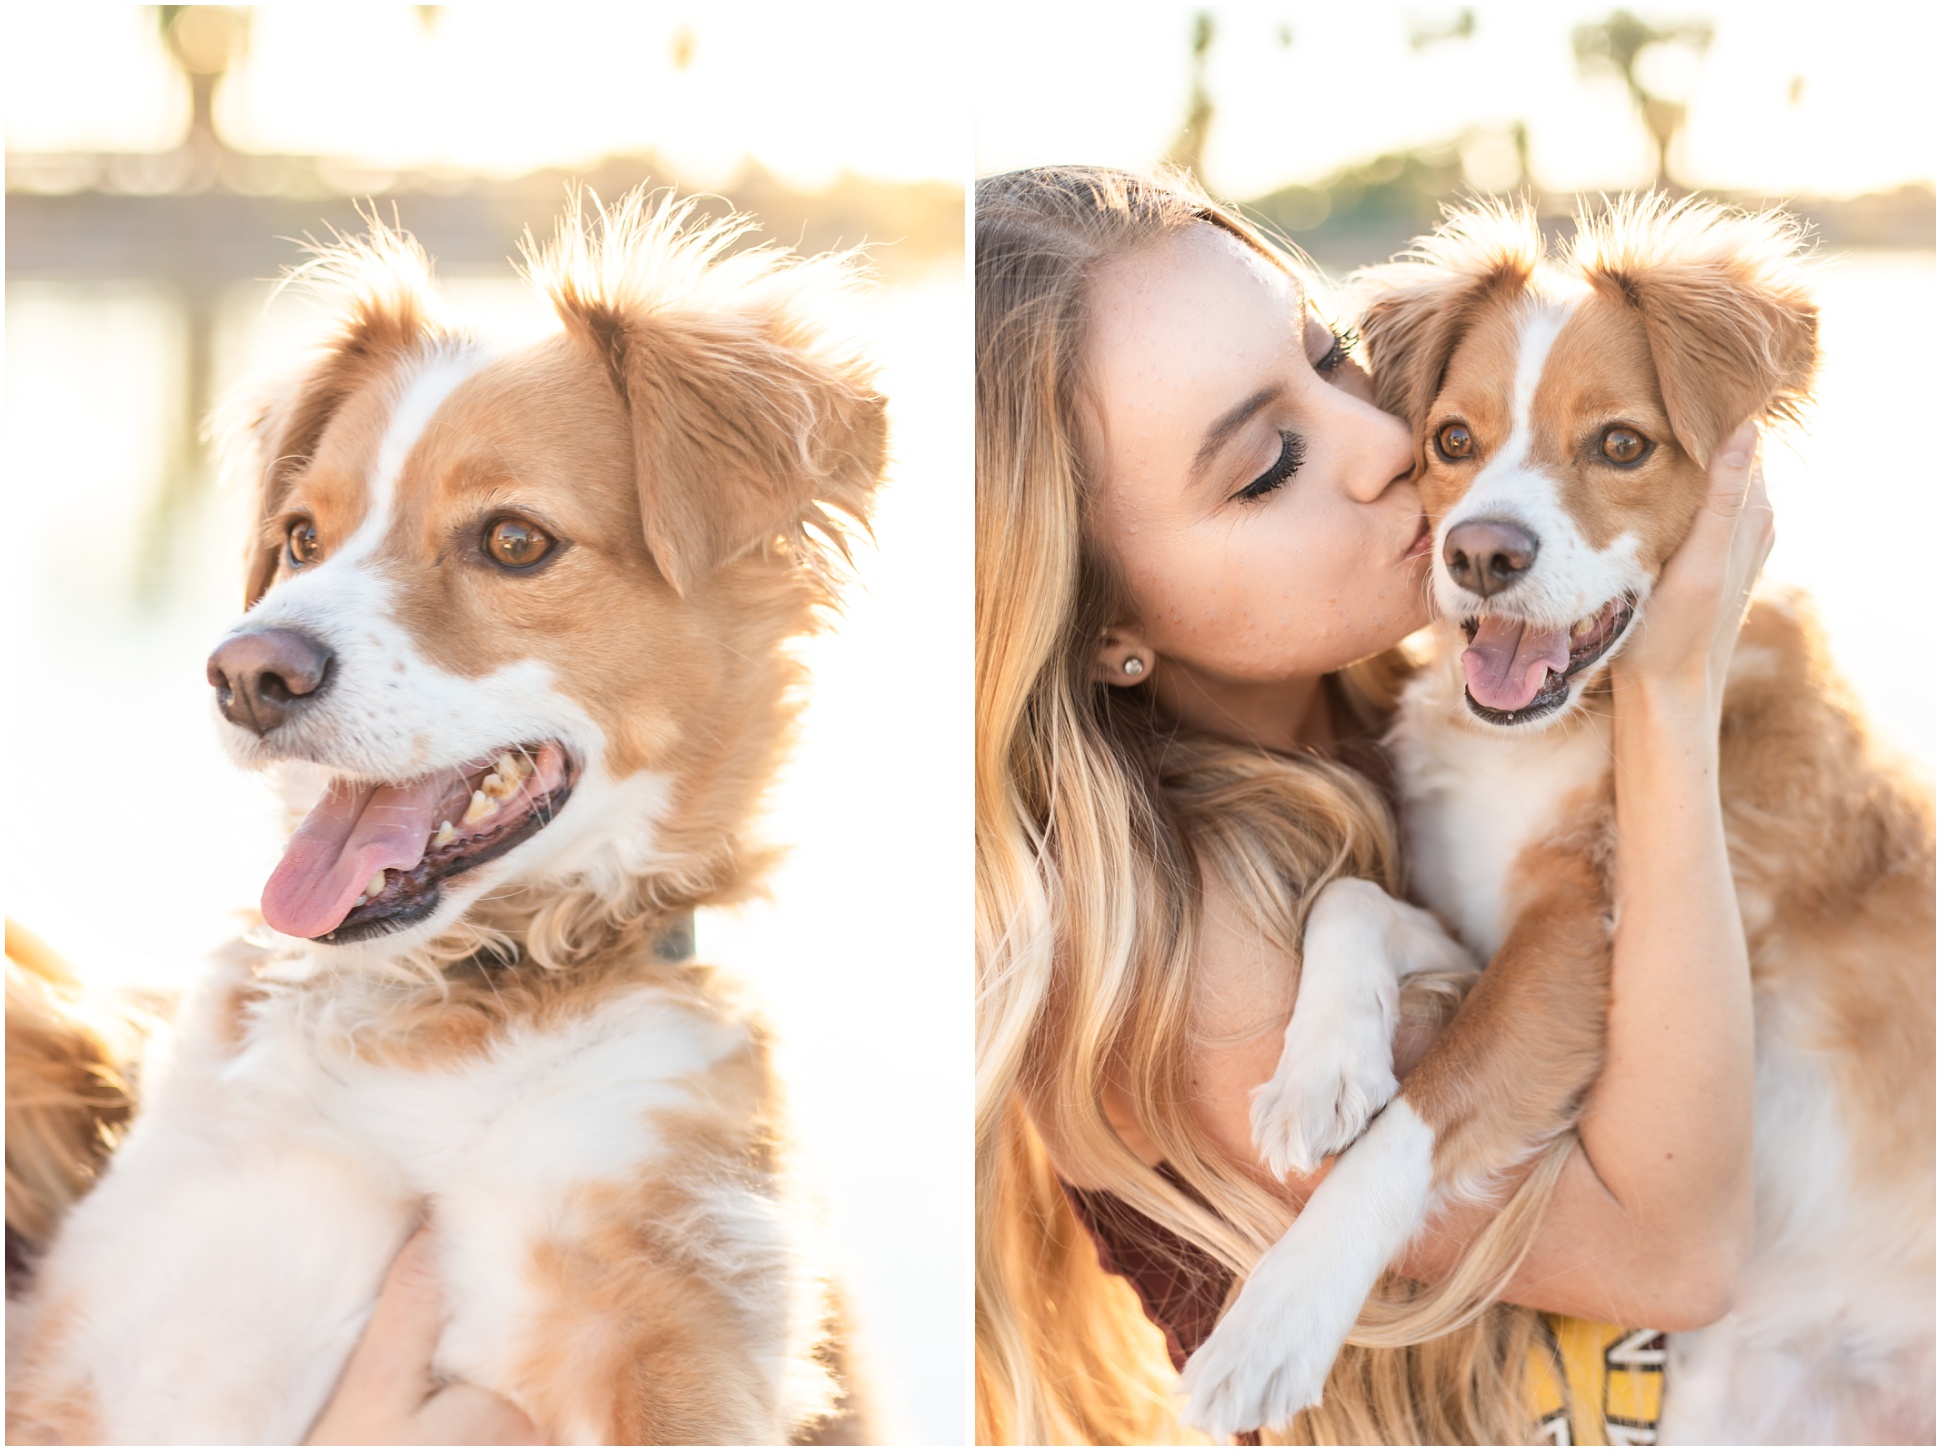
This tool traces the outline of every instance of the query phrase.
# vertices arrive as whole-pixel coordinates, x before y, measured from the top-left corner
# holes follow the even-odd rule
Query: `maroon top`
[[[1212,1333],[1232,1283],[1232,1275],[1218,1259],[1106,1191],[1084,1191],[1060,1182],[1077,1218],[1092,1237],[1102,1270],[1125,1279],[1138,1295],[1147,1317],[1165,1333],[1168,1354],[1176,1371],[1184,1368],[1186,1361]],[[1180,1191],[1204,1205],[1204,1200],[1162,1163],[1157,1170]]]
[[[1168,1354],[1176,1371],[1183,1370],[1187,1360],[1213,1332],[1234,1276],[1217,1259],[1108,1192],[1081,1190],[1059,1181],[1076,1216],[1092,1237],[1102,1270],[1125,1279],[1137,1293],[1147,1318],[1164,1332]],[[1205,1200],[1166,1165],[1160,1164],[1157,1171],[1184,1194],[1205,1206]],[[1237,1444],[1252,1446],[1261,1444],[1258,1430],[1238,1434]]]

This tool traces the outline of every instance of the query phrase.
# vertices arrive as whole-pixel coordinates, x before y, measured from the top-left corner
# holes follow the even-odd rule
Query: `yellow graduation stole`
[[[1528,1387],[1536,1429],[1533,1441],[1542,1445],[1655,1445],[1663,1394],[1665,1359],[1665,1337],[1657,1330],[1628,1328],[1545,1314],[1530,1354]]]

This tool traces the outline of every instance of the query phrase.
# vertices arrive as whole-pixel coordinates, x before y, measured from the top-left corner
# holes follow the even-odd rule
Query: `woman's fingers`
[[[537,1427],[523,1412],[501,1397],[469,1385],[451,1385],[436,1393],[422,1408],[417,1418],[415,1445],[541,1445]]]
[[[1735,430],[1714,452],[1707,471],[1707,489],[1689,533],[1662,569],[1636,638],[1614,665],[1617,680],[1684,682],[1680,689],[1699,690],[1715,707],[1748,600],[1773,541],[1772,512],[1758,460],[1756,426],[1748,421]]]
[[[1774,542],[1773,516],[1758,455],[1756,430],[1747,422],[1719,451],[1709,472],[1713,504],[1705,512],[1724,523],[1727,508],[1730,514],[1720,595],[1721,603],[1710,658],[1713,676],[1723,679],[1753,589]]]
[[[1708,573],[1723,573],[1724,563],[1733,552],[1746,516],[1751,493],[1757,436],[1754,424],[1745,422],[1715,450],[1708,468],[1708,489],[1688,536],[1667,564],[1666,576],[1681,568],[1698,567]]]
[[[405,1410],[417,1409],[432,1390],[431,1364],[443,1323],[443,1296],[438,1277],[434,1243],[429,1227],[421,1227],[406,1243],[394,1260],[371,1320],[347,1366],[344,1379],[347,1389],[354,1379],[367,1398]]]
[[[429,1228],[421,1228],[406,1242],[393,1261],[368,1326],[348,1361],[338,1386],[307,1439],[312,1445],[531,1445],[540,1441],[536,1427],[520,1410],[496,1394],[469,1385],[436,1386],[431,1364],[444,1326],[444,1305],[434,1241]]]
[[[1770,553],[1775,541],[1774,514],[1766,488],[1761,460],[1755,455],[1751,465],[1750,483],[1742,510],[1741,523],[1736,535],[1744,547],[1745,588],[1749,591]]]
[[[1738,572],[1756,576],[1773,544],[1772,510],[1766,490],[1758,448],[1757,428],[1748,421],[1718,450],[1709,471],[1708,514],[1730,525],[1730,550],[1737,558]],[[1740,582],[1729,574],[1728,583]],[[1748,590],[1752,580],[1743,580]]]
[[[1713,491],[1725,505],[1742,505],[1750,484],[1750,471],[1757,443],[1757,429],[1754,422],[1747,420],[1720,444],[1708,469]]]
[[[430,1230],[421,1227],[395,1256],[371,1318],[349,1358],[335,1391],[311,1430],[307,1445],[391,1444],[410,1439],[399,1432],[411,1426],[432,1390],[431,1361],[442,1325],[443,1309]]]

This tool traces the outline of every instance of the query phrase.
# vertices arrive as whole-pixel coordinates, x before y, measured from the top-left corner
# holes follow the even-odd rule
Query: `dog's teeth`
[[[486,776],[481,783],[479,789],[486,795],[496,801],[501,801],[512,795],[516,788],[513,782],[495,772]]]
[[[457,833],[452,824],[448,821],[442,821],[433,838],[432,844],[435,848],[447,845],[455,838]]]
[[[492,814],[496,808],[496,803],[486,796],[483,791],[475,790],[468,807],[462,819],[462,824],[469,826]]]
[[[386,882],[386,873],[381,869],[373,877],[367,885],[365,891],[366,897],[375,897],[379,895],[385,890]]]
[[[521,756],[506,753],[501,756],[495,766],[496,773],[507,781],[516,782],[523,780],[530,774],[532,769],[529,763]]]
[[[1571,628],[1571,635],[1575,638],[1589,634],[1595,628],[1597,616],[1591,615],[1578,620]]]
[[[369,899],[366,894],[360,894],[355,900],[353,906],[358,907],[364,905]]]

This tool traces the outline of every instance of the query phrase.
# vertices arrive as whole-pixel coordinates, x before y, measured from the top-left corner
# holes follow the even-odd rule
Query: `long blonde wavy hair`
[[[1294,759],[1157,726],[1140,692],[1111,690],[1092,679],[1098,636],[1119,620],[1120,591],[1108,562],[1088,541],[1082,354],[1087,334],[1087,282],[1102,264],[1189,226],[1216,225],[1289,272],[1302,265],[1185,180],[1068,166],[986,178],[976,193],[976,467],[977,1437],[981,1443],[1134,1443],[1201,1439],[1175,1421],[1166,1346],[1126,1283],[1105,1273],[1053,1170],[1039,1132],[1061,1146],[1061,1168],[1201,1248],[1240,1279],[1293,1219],[1287,1200],[1225,1160],[1189,1110],[1193,972],[1203,876],[1216,873],[1271,944],[1298,959],[1305,913],[1321,886],[1342,873],[1400,886],[1392,826],[1380,795],[1357,773],[1322,758]],[[1431,1291],[1389,1276],[1333,1370],[1323,1404],[1272,1436],[1286,1442],[1521,1443],[1531,1434],[1522,1381],[1535,1312],[1491,1304],[1526,1248],[1562,1158],[1553,1153],[1515,1195],[1449,1282]],[[1372,727],[1392,705],[1405,665],[1394,652],[1332,678],[1337,698]],[[1145,1165],[1109,1126],[1102,1103],[1109,1085],[1123,1095],[1169,1172]],[[1423,978],[1405,995],[1404,1012],[1442,1022],[1462,990],[1456,981]]]

